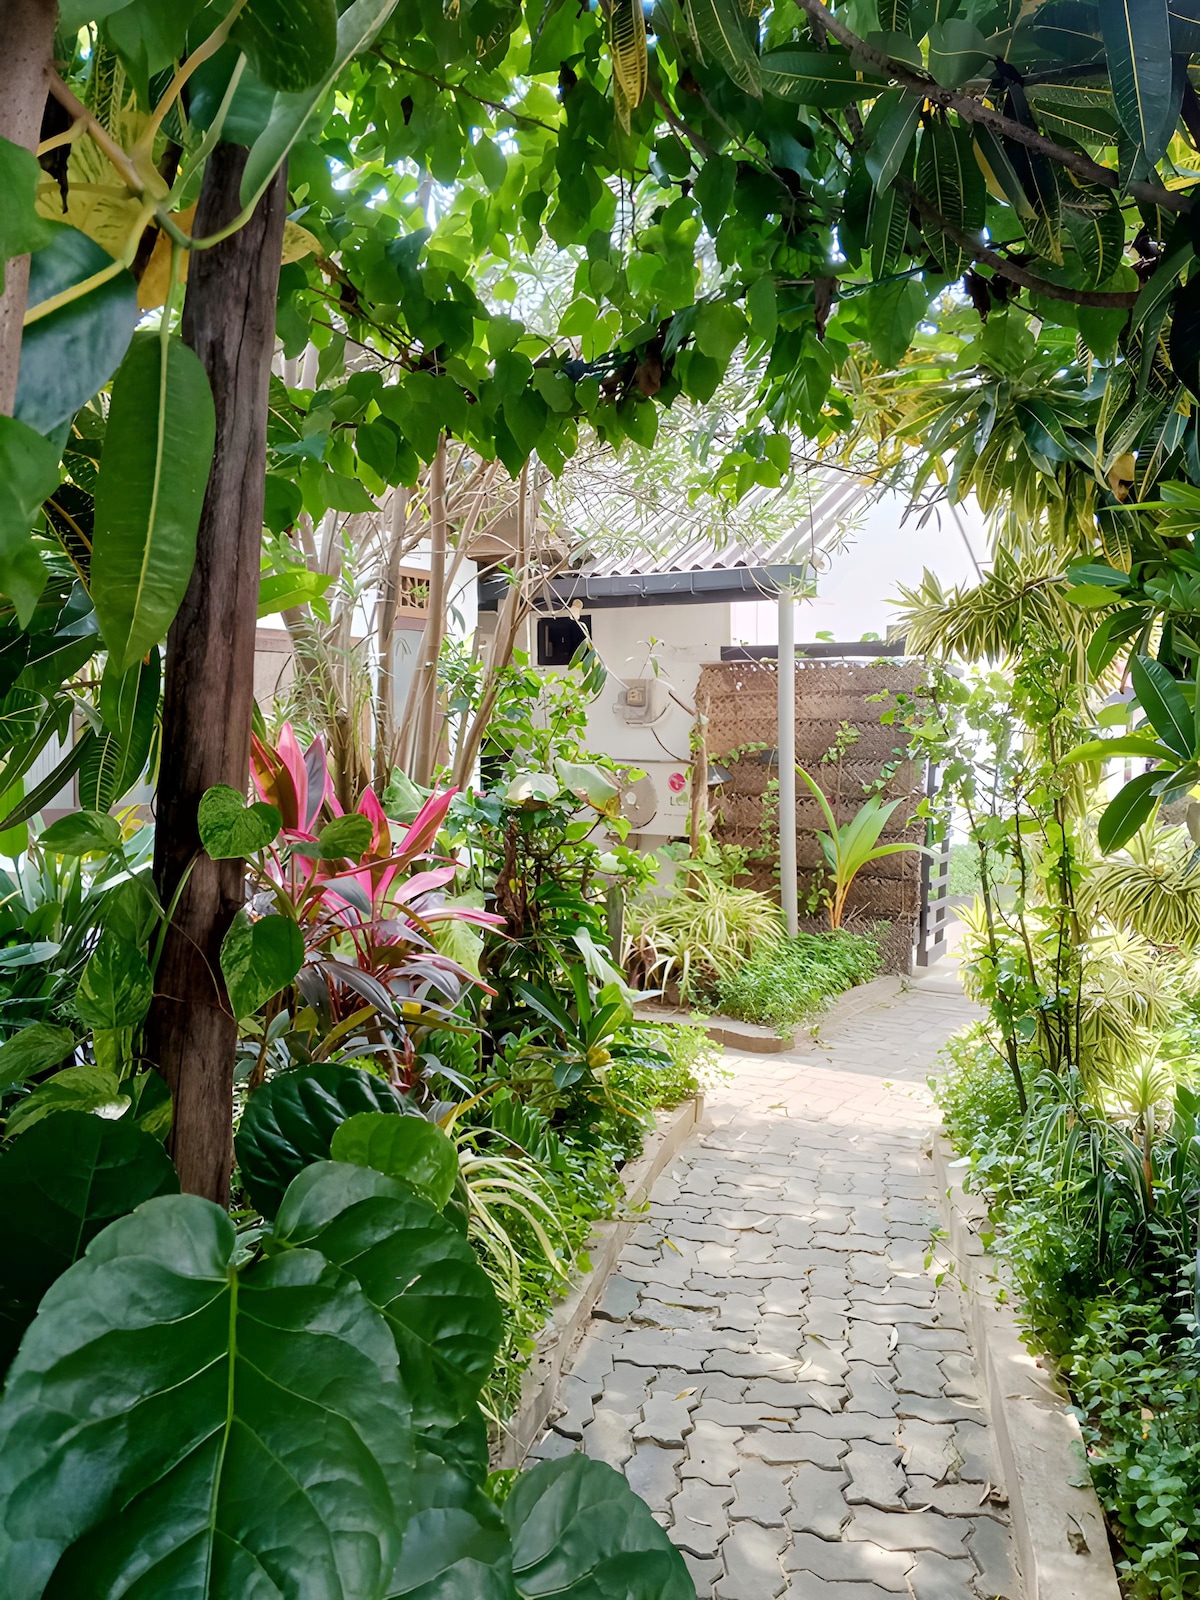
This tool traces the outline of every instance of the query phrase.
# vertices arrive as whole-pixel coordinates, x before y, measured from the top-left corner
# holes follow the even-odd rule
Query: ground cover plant
[[[786,1035],[800,1024],[818,1017],[826,1002],[844,991],[877,975],[881,962],[878,939],[872,934],[859,934],[844,928],[830,934],[800,934],[757,949],[744,964],[721,973],[712,991],[714,1003],[722,1015],[775,1028]]]

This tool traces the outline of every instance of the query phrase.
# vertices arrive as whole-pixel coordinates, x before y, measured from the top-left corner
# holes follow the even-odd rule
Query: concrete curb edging
[[[1009,1499],[1015,1545],[1026,1600],[1121,1600],[1101,1506],[1090,1482],[1081,1432],[1063,1387],[1051,1368],[1040,1365],[1021,1339],[1013,1306],[1006,1298],[1001,1266],[987,1251],[979,1235],[991,1225],[986,1206],[979,1197],[966,1193],[953,1163],[956,1153],[945,1137],[935,1137],[933,1155],[940,1207],[949,1237],[950,1252],[965,1289],[975,1356],[987,1398]]]
[[[894,999],[903,989],[907,980],[898,976],[885,975],[854,986],[834,997],[826,1008],[805,1024],[799,1026],[789,1035],[781,1035],[772,1028],[723,1016],[697,1015],[680,1008],[660,1006],[653,1002],[635,1003],[635,1014],[640,1021],[687,1021],[703,1027],[711,1041],[736,1052],[752,1054],[775,1054],[802,1048],[818,1042],[822,1033],[832,1027],[844,1025],[866,1010]]]
[[[585,1247],[592,1266],[551,1312],[522,1385],[521,1399],[496,1448],[493,1465],[499,1469],[519,1466],[553,1416],[565,1363],[587,1323],[629,1235],[642,1218],[631,1214],[645,1205],[654,1184],[701,1121],[704,1108],[704,1094],[698,1094],[673,1111],[658,1114],[656,1130],[648,1136],[640,1155],[624,1167],[625,1215],[597,1223]]]

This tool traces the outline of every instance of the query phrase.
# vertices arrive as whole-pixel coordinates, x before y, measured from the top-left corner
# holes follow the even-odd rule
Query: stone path
[[[622,1470],[684,1552],[703,1600],[1021,1600],[1011,1563],[1005,1498],[955,1290],[926,1259],[937,1218],[932,1165],[923,1148],[937,1117],[924,1079],[943,1041],[975,1013],[948,972],[935,970],[908,991],[844,1024],[808,1050],[770,1057],[726,1056],[733,1078],[709,1098],[705,1126],[656,1185],[648,1218],[636,1228],[563,1384],[563,1412],[533,1454],[555,1456],[578,1448]]]

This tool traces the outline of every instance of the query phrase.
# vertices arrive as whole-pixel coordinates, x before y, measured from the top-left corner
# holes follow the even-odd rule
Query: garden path
[[[938,1119],[925,1080],[940,1045],[975,1013],[948,961],[893,998],[839,1025],[809,1048],[769,1057],[725,1054],[732,1078],[709,1097],[704,1126],[655,1186],[648,1218],[634,1230],[563,1384],[564,1412],[533,1453],[550,1457],[580,1448],[622,1470],[685,1553],[702,1600],[1020,1600],[990,1427],[981,1405],[957,1290],[924,1262],[938,1214],[932,1163],[924,1148]]]

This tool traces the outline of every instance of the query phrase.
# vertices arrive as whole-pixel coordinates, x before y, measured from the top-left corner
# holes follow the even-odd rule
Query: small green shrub
[[[712,1000],[721,1013],[737,1019],[775,1028],[784,1034],[820,1011],[826,1000],[877,975],[881,961],[878,944],[869,937],[841,930],[827,934],[802,934],[763,946],[743,964],[732,966],[721,973],[712,987]]]

